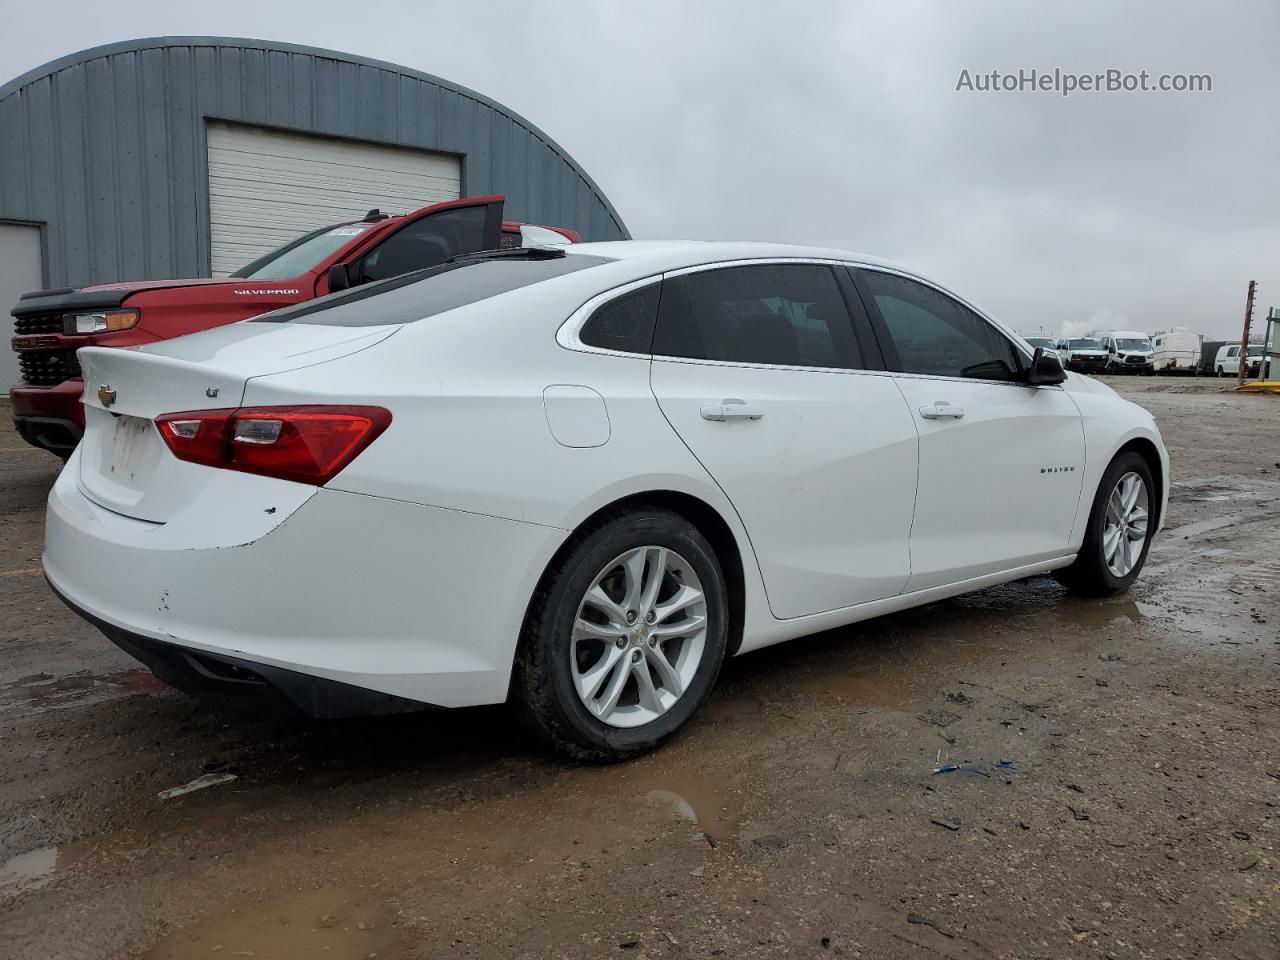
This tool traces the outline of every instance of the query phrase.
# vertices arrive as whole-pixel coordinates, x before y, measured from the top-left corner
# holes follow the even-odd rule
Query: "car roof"
[[[1012,330],[979,304],[945,284],[917,271],[889,260],[844,249],[753,241],[655,240],[645,241],[625,240],[573,244],[562,248],[566,254],[602,257],[614,261],[612,273],[615,277],[625,273],[635,279],[684,268],[743,260],[783,258],[830,260],[891,270],[935,286],[997,324],[1015,336]]]
[[[648,241],[627,240],[584,243],[565,248],[567,252],[628,260],[658,260],[668,263],[680,261],[682,265],[691,266],[728,260],[770,258],[775,257],[829,259],[885,267],[916,275],[914,271],[880,258],[842,249],[752,241],[710,241],[688,240]]]

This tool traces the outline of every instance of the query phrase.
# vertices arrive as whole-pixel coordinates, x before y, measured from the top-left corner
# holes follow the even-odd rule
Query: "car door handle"
[[[764,411],[757,405],[735,398],[727,398],[718,403],[703,404],[700,409],[701,417],[706,420],[719,422],[733,420],[760,420],[764,415]]]
[[[965,414],[963,409],[943,401],[932,403],[919,407],[919,412],[922,418],[935,420],[940,419],[961,419]]]

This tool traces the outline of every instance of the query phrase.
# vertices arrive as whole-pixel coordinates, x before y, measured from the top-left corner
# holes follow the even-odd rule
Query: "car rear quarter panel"
[[[744,566],[747,633],[758,616],[770,620],[749,538],[730,502],[665,420],[649,386],[649,359],[572,351],[556,343],[555,332],[570,312],[600,289],[594,285],[580,295],[505,295],[406,326],[401,333],[360,353],[314,367],[249,380],[243,402],[249,405],[313,402],[318,397],[385,406],[393,412],[393,423],[379,439],[329,484],[330,488],[545,526],[559,531],[529,563],[534,576],[517,589],[527,598],[557,549],[574,529],[611,503],[651,491],[672,491],[694,497],[714,508],[733,532]],[[558,442],[548,423],[542,394],[551,384],[588,387],[603,397],[609,423],[608,441],[598,446],[570,447]]]

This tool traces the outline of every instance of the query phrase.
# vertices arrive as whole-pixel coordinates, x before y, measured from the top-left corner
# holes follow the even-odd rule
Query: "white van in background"
[[[1154,372],[1159,373],[1181,373],[1194,374],[1200,358],[1202,335],[1190,331],[1185,328],[1176,328],[1173,330],[1156,334],[1152,339],[1153,352],[1152,357]]]
[[[1056,349],[1065,370],[1090,374],[1101,373],[1107,371],[1107,354],[1100,337],[1075,337],[1059,339]]]
[[[1153,343],[1148,335],[1138,331],[1119,331],[1101,333],[1101,340],[1108,353],[1107,373],[1133,373],[1148,374],[1153,371]]]
[[[1038,335],[1025,335],[1021,338],[1032,348],[1040,348],[1048,352],[1056,352],[1056,348],[1057,342],[1055,338]]]
[[[1215,358],[1212,372],[1218,377],[1231,376],[1237,376],[1240,364],[1240,344],[1220,346]],[[1259,343],[1248,344],[1245,377],[1255,378],[1259,376],[1264,354],[1263,344]]]

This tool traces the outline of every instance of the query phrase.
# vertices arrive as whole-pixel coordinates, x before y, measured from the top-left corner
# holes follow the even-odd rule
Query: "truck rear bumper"
[[[83,434],[84,418],[81,402],[83,380],[76,378],[51,387],[15,386],[9,391],[15,427],[24,440],[36,447],[47,450],[65,459],[69,456],[79,442]]]

